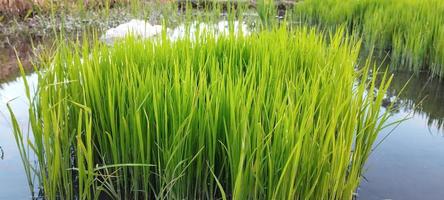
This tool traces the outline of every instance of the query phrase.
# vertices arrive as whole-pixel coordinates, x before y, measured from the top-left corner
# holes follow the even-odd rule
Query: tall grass
[[[164,32],[159,40],[140,40],[129,37],[111,47],[97,43],[90,45],[85,40],[82,44],[62,45],[54,57],[39,74],[39,82],[36,98],[27,90],[31,107],[29,111],[33,140],[23,144],[22,131],[15,125],[15,132],[25,159],[25,168],[36,173],[46,199],[98,199],[102,198],[123,199],[192,199],[196,198],[221,199],[351,199],[360,180],[364,164],[371,151],[372,145],[388,116],[379,109],[391,79],[383,73],[380,88],[375,87],[376,76],[369,76],[369,63],[360,71],[355,71],[360,45],[343,36],[343,30],[326,37],[309,28],[289,29],[284,25],[248,36],[233,33],[216,38],[206,33],[199,33],[193,38],[187,37],[171,43]],[[36,155],[38,166],[34,168],[25,150],[28,145]]]
[[[392,61],[392,66],[396,69],[411,71],[418,73],[424,70],[429,70],[434,76],[444,77],[444,36],[443,32],[444,26],[444,4],[439,0],[327,0],[306,0],[295,7],[297,15],[302,21],[329,27],[340,25],[347,24],[351,31],[361,33],[365,46],[371,49],[378,48],[380,53],[390,52],[390,56]]]
[[[276,23],[276,14],[277,16],[276,9],[278,8],[276,8],[274,0],[260,0],[258,1],[257,2],[257,12],[260,19],[263,27],[269,27]]]

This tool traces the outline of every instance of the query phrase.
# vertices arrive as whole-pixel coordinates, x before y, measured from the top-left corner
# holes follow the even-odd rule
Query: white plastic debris
[[[129,22],[120,25],[114,28],[107,30],[105,34],[101,36],[101,40],[108,44],[112,44],[116,39],[123,38],[128,35],[131,34],[137,37],[145,38],[149,38],[154,37],[158,35],[162,32],[162,25],[152,25],[146,21],[133,19]],[[193,40],[197,32],[202,33],[213,34],[216,38],[222,35],[226,35],[230,33],[230,27],[228,21],[221,21],[215,24],[211,24],[194,22],[189,25],[183,24],[173,29],[167,29],[167,36],[173,41],[189,36]],[[245,36],[251,34],[246,24],[242,22],[235,21],[232,27],[235,35],[241,34]]]
[[[147,38],[152,37],[161,33],[162,29],[162,26],[158,25],[152,25],[146,21],[134,19],[133,20],[110,29],[106,31],[104,35],[101,36],[101,40],[108,44],[112,44],[116,39],[123,38],[128,35],[131,34],[138,37]]]

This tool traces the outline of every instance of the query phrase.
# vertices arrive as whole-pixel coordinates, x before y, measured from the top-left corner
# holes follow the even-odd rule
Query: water
[[[368,160],[366,170],[365,176],[367,180],[363,180],[359,191],[359,199],[368,200],[393,199],[411,200],[424,199],[443,199],[444,195],[442,188],[444,181],[444,174],[442,170],[444,167],[444,139],[441,131],[427,125],[428,121],[427,116],[415,115],[413,118],[400,125],[374,152]],[[409,113],[401,112],[394,116],[394,118],[401,118]]]
[[[392,121],[410,117],[392,132],[388,129],[383,131],[378,139],[377,144],[389,133],[391,134],[377,147],[368,160],[365,171],[364,178],[358,191],[358,199],[362,200],[399,199],[405,200],[414,199],[440,199],[444,198],[444,192],[441,188],[444,184],[444,136],[444,82],[429,79],[427,75],[420,75],[412,78],[407,88],[399,95],[400,90],[412,75],[402,73],[397,73],[391,87],[388,92],[388,96],[399,96],[398,110],[393,113]],[[10,102],[23,130],[27,130],[28,122],[27,109],[28,105],[25,95],[22,77],[14,80],[0,84],[0,145],[4,152],[4,159],[0,161],[0,199],[31,199],[30,193],[18,150],[13,136],[6,104]],[[33,86],[36,82],[36,74],[30,74],[27,79]]]
[[[401,100],[399,109],[393,116],[391,120],[393,121],[409,117],[409,119],[398,126],[376,149],[372,154],[367,162],[365,176],[366,180],[362,181],[360,189],[358,190],[359,198],[364,200],[399,199],[405,200],[414,199],[444,199],[444,193],[442,189],[444,182],[444,135],[444,82],[440,82],[436,80],[430,80],[425,74],[411,79],[407,88],[399,95]],[[406,81],[407,82],[411,75],[403,73],[397,73],[388,94],[390,96],[398,95]],[[378,139],[379,143],[391,130],[388,129],[383,131]],[[416,104],[420,104],[415,108]]]
[[[6,105],[9,102],[15,113],[22,130],[28,130],[28,114],[27,110],[28,106],[27,100],[25,94],[25,90],[22,79],[19,78],[11,82],[0,84],[0,146],[2,147],[4,154],[3,160],[0,159],[0,199],[5,200],[12,199],[16,200],[25,199],[30,199],[31,197],[27,180],[14,137],[13,137],[9,114]],[[35,74],[28,76],[30,84],[36,83],[37,78]]]

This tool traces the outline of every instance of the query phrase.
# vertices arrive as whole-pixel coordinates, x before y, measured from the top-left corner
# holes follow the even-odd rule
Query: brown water
[[[396,73],[391,87],[387,94],[388,97],[399,96],[398,109],[393,114],[392,121],[408,117],[408,119],[392,131],[388,129],[381,133],[377,143],[385,139],[372,153],[366,166],[365,177],[358,191],[358,199],[369,199],[373,200],[384,199],[444,199],[444,190],[441,189],[444,184],[444,129],[444,83],[433,79],[429,79],[427,75],[420,75],[412,77],[407,73]],[[21,127],[27,130],[28,123],[27,106],[22,79],[17,77],[17,73],[11,73],[2,78],[0,84],[0,145],[5,154],[2,160],[0,151],[0,199],[31,199],[30,194],[20,157],[13,135],[7,110],[6,103],[10,102],[17,116]],[[10,57],[10,51],[0,49],[0,58]],[[29,74],[28,81],[35,86],[37,78],[35,74]],[[0,62],[0,69],[7,67],[14,65],[13,60],[9,62]],[[411,78],[410,82],[406,89],[399,95],[400,91],[404,84]]]
[[[6,42],[0,46],[0,83],[8,82],[13,80],[17,77],[19,73],[18,62],[17,57],[21,59],[22,64],[26,71],[31,71],[32,66],[31,63],[31,58],[33,54],[32,51],[33,48],[31,44],[31,39],[23,39],[21,40],[16,40],[12,42],[6,43]],[[38,38],[36,45],[38,46],[41,40]],[[2,38],[0,42],[4,41]]]

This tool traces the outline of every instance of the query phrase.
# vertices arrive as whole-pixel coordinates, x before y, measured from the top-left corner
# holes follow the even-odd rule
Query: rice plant
[[[277,23],[275,22],[276,14],[276,8],[274,0],[261,0],[257,1],[257,12],[262,23],[262,26],[265,27],[273,26],[273,24]]]
[[[39,73],[39,82],[35,99],[28,88],[30,122],[32,129],[32,140],[24,142],[22,130],[14,126],[19,146],[23,153],[25,169],[38,175],[35,184],[30,177],[30,184],[40,185],[46,199],[345,199],[351,199],[360,181],[364,163],[371,152],[372,145],[389,115],[379,109],[391,78],[385,73],[380,74],[381,84],[378,88],[375,83],[377,71],[373,68],[374,75],[369,75],[370,64],[366,64],[360,71],[356,69],[360,45],[344,35],[342,30],[328,36],[306,27],[290,29],[284,25],[246,36],[232,32],[218,37],[203,32],[171,42],[165,32],[159,38],[144,40],[128,37],[110,47],[96,42],[90,44],[86,41],[69,44],[62,43],[53,59]],[[36,156],[38,166],[32,165],[26,150],[28,146]]]
[[[295,8],[297,15],[302,21],[329,27],[334,27],[340,25],[347,24],[350,31],[360,33],[363,39],[364,45],[371,49],[375,48],[379,49],[380,54],[385,54],[388,50],[394,69],[411,71],[417,73],[421,71],[428,70],[435,76],[444,77],[444,64],[443,60],[444,56],[442,48],[444,41],[442,30],[444,22],[444,4],[439,0],[327,0],[306,0]]]

